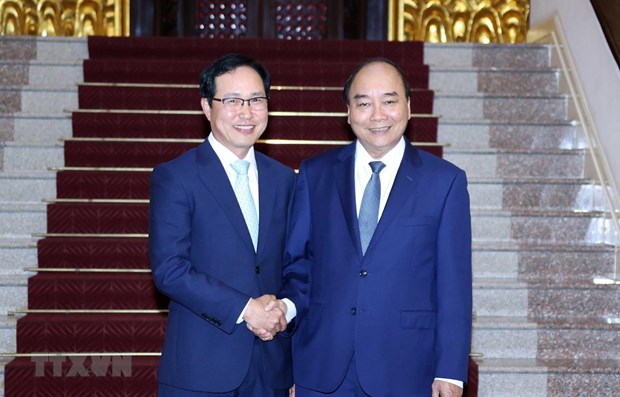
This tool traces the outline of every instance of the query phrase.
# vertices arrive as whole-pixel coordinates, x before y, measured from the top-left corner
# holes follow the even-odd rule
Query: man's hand
[[[435,380],[432,385],[432,397],[461,397],[462,395],[463,389],[456,385],[452,383],[440,380]]]
[[[284,311],[280,309],[274,295],[264,295],[255,299],[251,299],[242,319],[246,322],[246,327],[262,340],[265,341],[273,339],[276,333],[286,329],[287,324],[285,317],[286,305],[282,303],[285,307]]]

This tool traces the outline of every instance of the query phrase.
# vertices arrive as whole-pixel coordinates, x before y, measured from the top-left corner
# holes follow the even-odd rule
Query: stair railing
[[[600,142],[598,132],[591,113],[586,101],[581,83],[577,74],[574,61],[566,44],[567,40],[559,19],[556,15],[549,23],[545,25],[543,33],[537,37],[532,37],[532,42],[550,44],[553,49],[563,76],[577,117],[587,141],[592,166],[599,181],[602,185],[607,203],[610,209],[611,219],[604,223],[604,242],[615,247],[615,259],[613,280],[600,279],[594,280],[604,284],[620,284],[620,209],[618,189],[614,181],[610,167]]]

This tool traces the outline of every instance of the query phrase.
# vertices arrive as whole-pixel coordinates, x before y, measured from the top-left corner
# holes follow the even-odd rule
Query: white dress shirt
[[[380,219],[386,204],[405,151],[405,140],[401,139],[394,148],[393,148],[384,156],[380,159],[375,159],[370,156],[358,140],[356,144],[354,169],[355,175],[355,186],[356,212],[359,217],[359,212],[364,191],[372,173],[371,167],[368,165],[372,161],[382,161],[385,165],[379,175],[381,186],[381,191],[379,207],[379,215],[378,219]]]
[[[231,164],[239,159],[236,155],[218,141],[215,138],[211,132],[207,139],[222,164],[231,185],[234,188],[237,175]],[[256,212],[260,221],[258,185],[258,171],[253,147],[251,147],[245,157],[241,160],[249,161],[248,176],[250,189],[254,203],[256,207]],[[238,317],[236,323],[239,324],[243,322],[243,316],[251,298],[246,304],[246,305]]]
[[[231,165],[234,162],[239,159],[236,155],[218,141],[215,138],[212,133],[207,138],[217,156],[222,164],[230,182],[232,187],[234,188],[237,175]],[[254,148],[251,146],[248,152],[242,160],[249,162],[248,175],[250,189],[254,203],[256,207],[256,212],[260,221],[258,184],[258,171],[255,156]]]

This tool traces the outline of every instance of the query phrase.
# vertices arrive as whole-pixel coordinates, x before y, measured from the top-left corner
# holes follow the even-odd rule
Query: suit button
[[[256,274],[260,274],[261,270],[260,266],[256,266],[255,269]]]
[[[356,315],[356,308],[354,307],[355,308],[351,308],[350,311],[352,315]]]
[[[369,273],[365,270],[361,270],[359,274],[362,277],[366,277],[368,274]]]

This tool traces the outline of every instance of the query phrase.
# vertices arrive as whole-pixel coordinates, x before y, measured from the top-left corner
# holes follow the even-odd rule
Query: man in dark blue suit
[[[220,58],[202,72],[200,79],[201,106],[213,129],[204,143],[173,160],[155,167],[152,175],[149,223],[149,252],[153,278],[158,289],[170,298],[167,328],[158,376],[159,397],[231,397],[235,396],[274,397],[287,396],[292,380],[289,338],[272,337],[287,326],[281,310],[264,311],[266,305],[282,285],[282,265],[288,206],[294,186],[294,171],[256,151],[252,147],[267,127],[270,74],[254,60],[238,54],[229,54]],[[254,336],[253,329],[261,329],[261,338]]]
[[[467,374],[472,320],[471,229],[469,199],[465,172],[449,162],[411,146],[403,136],[410,117],[410,87],[399,66],[386,59],[372,59],[364,62],[354,71],[346,83],[343,94],[348,108],[348,121],[358,139],[352,144],[305,161],[300,168],[290,213],[284,268],[285,284],[278,296],[284,300],[270,305],[287,312],[287,318],[294,316],[293,355],[294,378],[297,397],[333,396],[338,397],[368,396],[377,397],[460,397]]]

